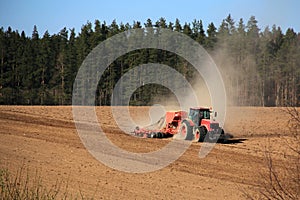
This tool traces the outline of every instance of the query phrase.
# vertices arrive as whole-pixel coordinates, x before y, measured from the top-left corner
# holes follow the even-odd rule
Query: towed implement
[[[140,137],[155,138],[175,137],[179,139],[190,140],[197,142],[203,142],[207,135],[208,136],[206,141],[210,141],[225,140],[224,131],[213,118],[211,109],[203,107],[190,108],[189,114],[185,111],[170,111],[166,112],[165,116],[159,119],[159,121],[154,124],[142,128],[138,127],[135,128],[134,133],[135,135]],[[214,117],[218,114],[215,112]]]

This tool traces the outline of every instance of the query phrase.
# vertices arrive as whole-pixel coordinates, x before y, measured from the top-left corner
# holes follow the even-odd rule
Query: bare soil
[[[193,143],[185,153],[177,161],[158,171],[147,173],[127,173],[111,169],[95,159],[86,149],[78,136],[73,120],[72,107],[68,106],[64,107],[20,106],[0,106],[0,168],[8,168],[13,174],[24,165],[33,175],[37,170],[43,180],[43,184],[50,188],[58,182],[62,183],[62,189],[73,197],[87,196],[97,199],[239,199],[245,199],[243,192],[254,194],[259,190],[261,175],[264,171],[266,166],[265,154],[266,150],[270,150],[278,169],[284,170],[289,163],[289,158],[292,154],[287,146],[288,141],[292,140],[291,133],[288,127],[288,114],[284,112],[284,108],[233,107],[228,108],[225,126],[225,132],[234,136],[226,144],[218,143],[206,157],[201,159],[197,156],[202,143]],[[135,138],[122,132],[117,126],[113,118],[109,107],[96,107],[98,117],[104,131],[112,142],[122,148],[134,152],[148,152],[158,150],[173,139],[151,139]],[[150,107],[131,107],[130,112],[134,118],[144,118]]]

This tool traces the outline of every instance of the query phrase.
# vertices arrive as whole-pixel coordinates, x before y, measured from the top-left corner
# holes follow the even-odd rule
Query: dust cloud
[[[213,60],[218,68],[223,80],[226,92],[226,110],[229,110],[239,105],[239,101],[240,95],[245,90],[251,90],[251,88],[245,88],[245,84],[238,83],[240,81],[245,81],[250,74],[243,72],[244,65],[246,65],[250,63],[254,64],[256,62],[250,57],[246,57],[239,61],[239,65],[236,64],[235,61],[230,54],[230,48],[216,48],[218,49],[210,53],[210,55]],[[153,101],[153,105],[159,105],[163,107],[165,111],[179,110],[183,110],[188,111],[190,106],[191,107],[199,106],[204,107],[212,107],[212,110],[219,112],[213,109],[212,104],[211,96],[209,92],[208,87],[203,78],[200,74],[196,73],[194,79],[190,82],[193,88],[194,94],[181,94],[186,96],[184,104],[189,106],[181,108],[177,98],[175,94],[166,95],[162,96],[154,96]],[[193,95],[196,95],[198,101],[198,105],[193,105],[191,100]],[[244,109],[244,113],[235,112],[235,114],[243,116],[248,116]],[[155,120],[162,116],[156,116],[159,114],[155,114]],[[256,73],[253,68],[251,74],[258,74]],[[181,88],[182,92],[186,89]],[[225,117],[225,126],[227,121]],[[197,71],[195,68],[195,72]],[[154,115],[153,113],[150,115]]]
[[[183,110],[188,111],[190,107],[195,107],[199,106],[204,107],[212,107],[213,110],[220,113],[222,111],[215,109],[212,105],[212,101],[210,93],[207,85],[205,81],[206,79],[199,74],[195,68],[194,71],[194,79],[188,82],[191,84],[193,90],[193,94],[187,93],[188,89],[183,86],[179,86],[178,91],[182,91],[175,94],[170,92],[168,95],[153,94],[151,103],[152,107],[149,108],[149,113],[145,113],[146,120],[141,118],[139,124],[148,125],[157,121],[162,117],[166,111],[172,111]],[[249,76],[252,76],[244,72],[243,73],[244,65],[253,65],[255,62],[251,57],[239,58],[239,66],[236,61],[230,50],[229,45],[223,45],[228,48],[215,48],[218,49],[210,53],[210,55],[217,67],[222,77],[225,88],[226,94],[226,99],[223,100],[226,102],[226,110],[228,110],[239,105],[240,95],[247,90],[251,90],[251,88],[245,88],[245,84],[241,83],[242,81],[246,81]],[[185,98],[183,103],[178,101],[178,96]],[[245,116],[248,113],[242,112],[244,113],[235,112],[235,114],[241,115]],[[194,94],[197,98],[197,104],[195,104],[193,100]],[[254,70],[251,74],[257,74]],[[226,116],[224,123],[226,126]],[[218,89],[223,90],[223,87]],[[217,118],[218,122],[220,120]],[[184,107],[181,105],[185,105]]]

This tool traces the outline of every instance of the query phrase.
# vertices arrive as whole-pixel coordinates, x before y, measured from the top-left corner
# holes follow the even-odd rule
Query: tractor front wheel
[[[196,142],[203,142],[205,137],[206,131],[205,127],[195,127],[193,130],[193,141]]]
[[[207,133],[207,129],[203,126],[200,126],[202,127],[199,127],[199,135],[200,133],[199,140],[197,141],[202,142],[203,142]]]

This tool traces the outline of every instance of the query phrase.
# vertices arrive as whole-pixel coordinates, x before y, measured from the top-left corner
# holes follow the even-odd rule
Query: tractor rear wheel
[[[179,129],[179,134],[181,139],[188,140],[192,140],[193,137],[192,128],[189,123],[188,121],[183,121],[181,124],[181,125]]]
[[[200,131],[198,127],[194,127],[193,130],[193,134],[194,138],[193,141],[195,142],[199,142],[200,135]]]

